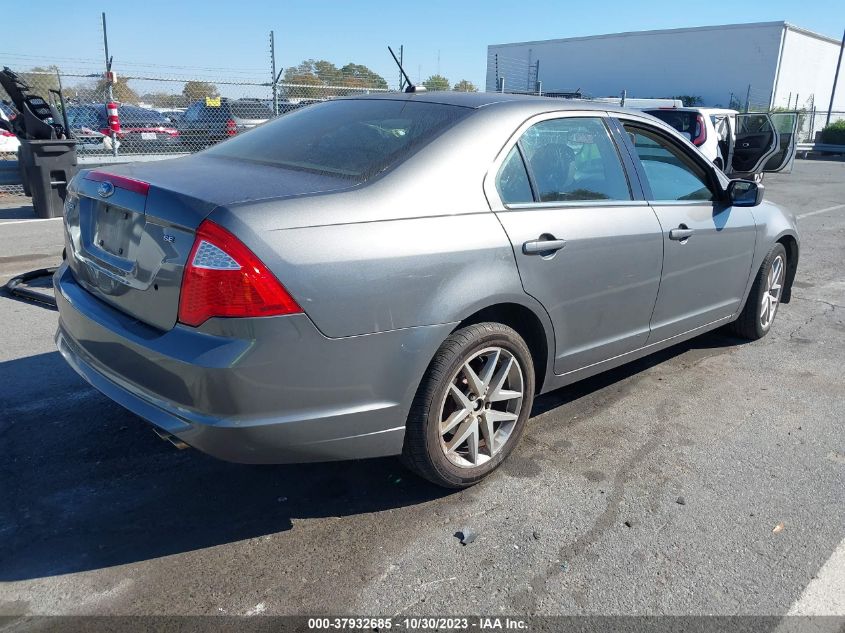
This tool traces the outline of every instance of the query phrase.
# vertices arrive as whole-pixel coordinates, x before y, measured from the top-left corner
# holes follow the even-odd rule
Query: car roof
[[[607,104],[580,100],[545,97],[533,95],[513,94],[490,92],[479,92],[428,91],[424,92],[404,93],[392,92],[378,93],[338,98],[342,99],[367,99],[402,100],[458,106],[477,109],[502,104],[523,104],[529,106],[536,106],[538,111],[555,110],[587,110],[627,112],[631,110]]]
[[[706,114],[738,114],[737,110],[722,108],[698,107],[654,107],[644,109],[645,112],[653,112],[657,111],[666,112],[690,112]]]

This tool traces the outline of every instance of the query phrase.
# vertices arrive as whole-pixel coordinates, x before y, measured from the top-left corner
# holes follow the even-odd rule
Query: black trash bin
[[[25,192],[32,196],[33,206],[37,217],[42,218],[61,217],[68,184],[78,170],[75,140],[32,140],[20,139],[19,159]]]

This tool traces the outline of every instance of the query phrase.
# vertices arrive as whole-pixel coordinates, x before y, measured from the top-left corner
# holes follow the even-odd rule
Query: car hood
[[[198,154],[175,159],[104,166],[100,171],[126,176],[147,182],[153,187],[206,203],[206,207],[228,206],[240,203],[260,200],[286,198],[340,191],[354,187],[355,183],[347,179],[226,158]]]

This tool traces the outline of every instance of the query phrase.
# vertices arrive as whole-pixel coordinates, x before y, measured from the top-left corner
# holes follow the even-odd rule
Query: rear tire
[[[745,305],[737,320],[730,324],[729,329],[736,335],[749,340],[757,340],[766,335],[771,328],[783,293],[783,289],[787,267],[787,255],[783,244],[777,243],[766,256],[756,276]]]
[[[511,328],[499,323],[486,322],[461,328],[448,337],[441,346],[429,366],[416,394],[407,421],[402,459],[407,467],[422,477],[442,487],[463,488],[473,485],[497,468],[517,444],[530,414],[535,388],[535,376],[531,354],[524,340]]]

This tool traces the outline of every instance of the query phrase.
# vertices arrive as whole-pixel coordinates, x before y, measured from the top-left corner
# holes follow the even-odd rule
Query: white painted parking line
[[[51,221],[56,220],[62,220],[62,217],[56,217],[54,218],[38,218],[34,219],[14,220],[5,221],[0,219],[0,226],[16,224]]]
[[[845,203],[837,205],[814,211],[802,214],[795,216],[799,219],[828,212],[833,211],[840,209],[845,208]]]
[[[830,557],[806,587],[799,598],[789,610],[788,615],[823,616],[845,616],[845,539],[843,539]]]

